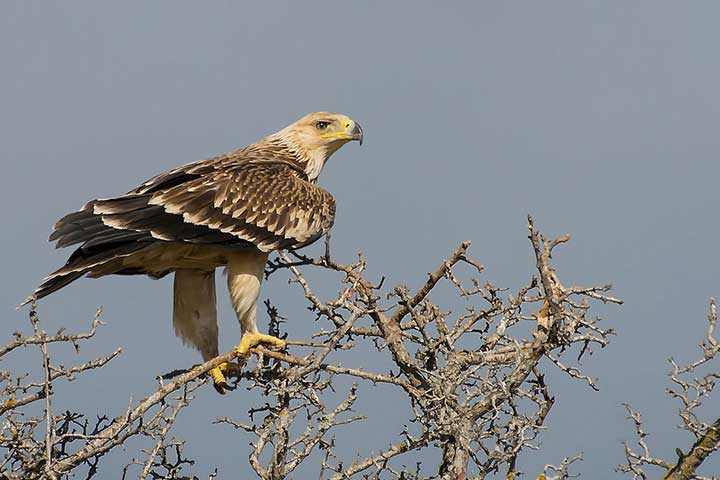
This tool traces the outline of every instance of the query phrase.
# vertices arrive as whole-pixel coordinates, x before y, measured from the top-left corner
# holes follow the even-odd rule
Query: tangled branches
[[[619,471],[631,474],[633,479],[644,479],[649,478],[645,470],[648,467],[665,470],[665,480],[709,480],[696,474],[703,462],[714,452],[720,450],[720,418],[709,424],[700,419],[698,408],[713,394],[720,375],[720,370],[711,363],[717,363],[720,344],[715,337],[715,332],[718,316],[715,300],[711,298],[708,319],[708,327],[706,336],[699,345],[703,356],[695,361],[683,366],[678,365],[673,358],[668,359],[673,369],[668,373],[672,386],[666,390],[669,395],[680,402],[679,415],[682,421],[680,428],[690,433],[695,440],[688,450],[676,449],[677,460],[666,460],[652,456],[646,440],[648,433],[644,430],[640,413],[625,405],[635,430],[639,451],[625,444],[625,453],[627,463],[618,467]]]
[[[565,286],[550,262],[555,248],[570,240],[566,235],[553,240],[540,235],[529,217],[529,238],[535,258],[534,275],[513,293],[480,279],[484,267],[467,255],[471,243],[465,241],[435,269],[416,291],[403,286],[389,288],[366,277],[366,260],[361,256],[354,263],[340,264],[328,255],[311,259],[296,252],[282,253],[267,265],[266,275],[289,271],[291,283],[301,289],[320,329],[305,340],[290,339],[286,352],[256,347],[257,366],[247,365],[238,382],[264,394],[264,404],[250,408],[249,422],[223,416],[215,422],[239,430],[253,438],[249,456],[250,465],[260,478],[277,479],[293,478],[302,464],[317,464],[319,478],[339,480],[353,478],[443,479],[484,478],[498,473],[513,479],[520,474],[518,457],[527,449],[534,449],[555,400],[542,368],[555,368],[595,389],[595,380],[579,368],[580,358],[608,344],[612,331],[588,313],[592,302],[623,303],[607,294],[610,286]],[[103,417],[93,422],[77,413],[52,414],[52,383],[110,362],[120,352],[68,369],[53,365],[45,345],[60,340],[76,344],[94,336],[98,319],[89,334],[47,336],[34,319],[34,333],[0,349],[0,358],[19,346],[39,345],[45,366],[45,379],[33,383],[4,372],[3,413],[5,417],[0,445],[5,457],[0,472],[7,478],[62,478],[82,467],[91,479],[103,455],[134,437],[148,438],[150,447],[127,465],[124,475],[145,478],[183,478],[181,470],[192,462],[182,454],[182,443],[169,435],[180,411],[188,407],[209,370],[236,355],[231,351],[203,364],[161,376],[156,390],[112,419]],[[364,456],[337,440],[333,432],[350,428],[365,417],[354,410],[363,387],[381,384],[397,389],[407,398],[408,425],[397,438],[379,440],[375,445],[389,445]],[[338,357],[349,350],[381,356],[389,367],[383,372],[343,366]],[[303,272],[307,268],[340,278],[341,288],[335,297],[327,300],[315,291]],[[572,478],[571,468],[581,457],[573,455],[532,474],[547,478]],[[440,288],[453,288],[464,309],[456,313],[445,310],[433,298]],[[269,301],[270,333],[279,336],[283,320]],[[24,416],[20,408],[43,400],[42,416]],[[413,460],[426,457],[426,450],[438,450],[440,461],[434,465]],[[339,397],[340,376],[354,382]]]
[[[313,420],[300,438],[290,439],[288,431],[294,417],[282,413],[302,409],[321,408],[318,399],[334,375],[352,375],[359,381],[382,382],[401,388],[407,396],[414,431],[407,430],[389,448],[364,459],[356,459],[348,466],[342,459],[342,447],[326,442],[321,474],[339,480],[362,474],[377,478],[424,478],[421,473],[398,469],[394,460],[409,452],[438,447],[443,459],[434,474],[442,478],[464,478],[473,473],[481,478],[505,468],[507,475],[515,477],[518,454],[525,448],[532,448],[554,401],[538,363],[546,357],[567,374],[594,387],[594,381],[575,367],[560,362],[576,345],[577,358],[597,347],[605,346],[612,331],[600,327],[596,318],[588,318],[589,300],[623,303],[605,294],[610,287],[564,287],[549,262],[554,248],[569,240],[568,236],[549,240],[538,234],[529,218],[529,230],[538,273],[514,295],[503,296],[504,290],[474,278],[463,281],[462,276],[483,274],[483,267],[467,256],[469,242],[465,242],[430,275],[415,293],[400,285],[383,296],[382,288],[364,277],[365,259],[346,266],[329,259],[310,259],[294,253],[284,254],[270,265],[268,273],[287,267],[303,290],[317,316],[332,325],[314,336],[321,341],[316,351],[303,358],[303,364],[283,368],[279,381],[262,373],[256,377],[266,391],[278,399],[275,409],[259,427],[248,424],[242,428],[256,435],[253,469],[263,478],[284,478],[307,452],[306,437],[320,442],[320,437],[311,435]],[[364,342],[387,354],[399,371],[392,375],[341,368],[323,363],[334,349],[357,348]],[[320,300],[299,269],[304,264],[342,273],[345,287],[332,302]],[[442,280],[450,283],[469,305],[463,313],[453,316],[431,301],[430,294]],[[357,420],[357,416],[338,421],[336,413],[354,402],[354,389],[346,401],[325,418],[336,425]],[[265,448],[273,450],[264,466],[257,461]],[[548,466],[547,471],[564,471],[559,478],[568,478],[567,468]],[[526,313],[534,303],[538,313]],[[393,300],[391,305],[383,305],[382,298]]]
[[[62,379],[71,380],[94,369],[102,368],[122,352],[119,348],[110,354],[70,367],[53,364],[47,345],[55,343],[70,344],[79,353],[81,343],[94,337],[101,322],[99,309],[90,330],[86,333],[68,334],[62,331],[50,336],[39,328],[39,321],[34,304],[29,315],[34,334],[26,336],[16,331],[15,339],[0,349],[0,359],[21,347],[39,346],[44,368],[44,376],[41,380],[29,381],[27,373],[16,377],[10,371],[0,371],[3,424],[0,428],[0,448],[3,452],[0,477],[4,479],[65,478],[70,473],[82,468],[86,471],[86,478],[93,478],[99,472],[99,463],[103,455],[135,436],[147,437],[156,443],[142,467],[140,478],[185,478],[158,474],[159,469],[178,474],[185,461],[180,461],[180,450],[176,450],[178,457],[176,466],[169,462],[167,452],[169,447],[181,445],[176,442],[167,445],[166,437],[180,410],[188,406],[192,398],[192,392],[202,384],[197,381],[208,370],[207,366],[196,367],[169,384],[161,384],[158,390],[144,399],[135,407],[130,406],[125,413],[113,418],[101,416],[92,421],[82,413],[67,411],[54,413],[52,406],[53,385]],[[176,397],[170,397],[173,392],[178,392]],[[37,413],[40,402],[43,407]]]

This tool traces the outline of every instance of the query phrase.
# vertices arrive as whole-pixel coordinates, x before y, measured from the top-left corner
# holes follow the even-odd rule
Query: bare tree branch
[[[347,265],[330,258],[329,246],[318,260],[293,251],[281,253],[267,264],[266,276],[286,272],[305,297],[319,328],[305,339],[290,339],[286,351],[253,348],[257,361],[238,372],[235,381],[263,394],[262,402],[249,408],[249,422],[222,416],[215,421],[252,435],[248,463],[261,479],[289,479],[312,458],[320,463],[320,478],[447,479],[484,478],[504,471],[509,479],[522,474],[519,468],[524,451],[535,448],[555,401],[542,369],[556,368],[596,389],[597,381],[580,368],[579,359],[594,348],[606,346],[613,332],[588,314],[592,302],[623,303],[607,294],[610,286],[564,286],[551,262],[554,249],[570,240],[568,236],[545,239],[528,216],[529,240],[536,259],[527,283],[512,291],[480,279],[484,273],[481,263],[469,257],[470,242],[463,242],[423,280],[415,291],[401,285],[386,287],[365,277],[367,264],[362,255]],[[67,478],[82,469],[88,479],[98,474],[104,455],[136,438],[145,445],[124,468],[124,478],[136,471],[139,478],[189,478],[184,472],[193,462],[185,456],[183,442],[172,436],[173,426],[183,410],[192,408],[193,392],[202,386],[208,370],[235,359],[235,350],[204,363],[158,376],[158,386],[139,401],[130,400],[126,411],[91,422],[80,413],[52,414],[58,402],[50,402],[53,382],[89,373],[116,358],[121,349],[70,368],[53,364],[47,352],[48,343],[69,344],[77,351],[82,342],[93,338],[100,323],[99,312],[88,333],[48,335],[41,331],[33,309],[33,334],[19,334],[0,350],[0,358],[23,346],[38,345],[45,365],[40,379],[0,371],[2,403],[0,410],[7,420],[0,433],[0,449],[5,453],[0,471],[4,478]],[[399,389],[407,400],[407,425],[397,437],[377,441],[383,447],[365,455],[356,455],[353,445],[340,445],[333,433],[365,419],[363,412],[355,412],[358,395],[377,384]],[[388,367],[378,372],[342,364],[338,353],[350,350],[378,356]],[[341,279],[338,294],[328,299],[316,292],[304,274],[306,268]],[[574,478],[569,468],[581,459],[571,455],[556,466],[546,465],[541,478]],[[442,457],[439,465],[406,465],[412,451],[421,456],[429,449],[438,449]],[[284,319],[269,301],[265,302],[271,334],[281,336]],[[448,286],[462,306],[457,314],[451,304],[437,302],[440,285]],[[45,398],[43,418],[25,417],[20,409]],[[712,335],[711,326],[705,352],[717,352],[718,346]],[[697,454],[705,448],[701,440],[713,436],[706,427],[698,438]],[[687,383],[676,383],[677,396],[685,394]],[[354,383],[348,389],[339,379],[349,377]],[[697,425],[696,417],[688,415],[685,423]]]
[[[708,318],[708,326],[706,337],[700,344],[703,356],[699,359],[685,366],[679,366],[673,359],[669,359],[673,368],[669,374],[673,387],[668,389],[668,394],[682,403],[679,412],[682,423],[680,427],[693,435],[697,439],[687,452],[683,452],[680,448],[676,449],[677,459],[672,461],[666,460],[652,456],[646,440],[647,434],[642,425],[641,415],[626,405],[630,417],[634,425],[640,453],[625,444],[626,464],[618,466],[619,471],[631,474],[633,479],[644,479],[649,477],[645,471],[645,467],[658,467],[666,471],[663,478],[670,480],[687,480],[709,478],[698,475],[698,470],[706,459],[714,452],[720,450],[720,417],[711,424],[707,424],[699,419],[698,411],[703,399],[711,397],[715,390],[716,381],[720,376],[720,368],[716,365],[703,375],[700,371],[700,367],[710,367],[711,362],[717,360],[720,348],[714,334],[718,318],[716,302],[711,297]]]

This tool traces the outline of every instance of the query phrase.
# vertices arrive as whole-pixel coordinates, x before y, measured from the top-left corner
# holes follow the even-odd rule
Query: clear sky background
[[[544,233],[573,235],[573,241],[555,255],[560,274],[567,283],[612,284],[626,305],[598,310],[618,334],[609,347],[584,361],[587,374],[599,377],[600,393],[559,374],[551,377],[557,403],[547,421],[541,453],[528,453],[519,467],[535,475],[543,465],[581,451],[586,458],[579,468],[588,478],[608,478],[623,459],[622,439],[634,439],[620,402],[629,402],[643,412],[657,454],[672,458],[675,446],[687,449],[692,440],[675,429],[677,404],[665,397],[667,356],[688,360],[706,329],[707,297],[720,294],[718,191],[720,136],[719,2],[646,1],[446,2],[192,2],[188,1],[62,2],[5,1],[0,4],[0,142],[2,216],[0,298],[5,325],[1,340],[28,322],[14,306],[71,252],[54,250],[46,240],[53,222],[93,198],[123,193],[159,171],[246,145],[314,110],[345,112],[364,126],[366,143],[348,145],[332,158],[319,182],[337,198],[338,213],[333,235],[334,256],[347,261],[360,249],[367,255],[371,274],[415,286],[463,239],[473,240],[472,255],[486,266],[486,280],[516,289],[534,270],[524,216],[531,212]],[[69,363],[123,347],[123,354],[104,369],[57,393],[58,407],[116,413],[152,388],[154,375],[195,363],[200,357],[174,337],[171,324],[171,279],[124,278],[79,281],[40,303],[40,317],[47,328],[85,329],[100,304],[108,324],[78,358],[61,351]],[[219,415],[246,420],[246,410],[261,399],[242,390],[220,398],[208,385],[178,423],[177,436],[188,440],[187,454],[198,460],[194,472],[203,477],[217,465],[220,479],[247,477],[248,436],[208,422]],[[377,451],[396,440],[408,411],[400,396],[369,388],[357,408],[371,418],[345,437],[346,453]],[[317,326],[281,273],[265,284],[260,299],[271,298],[291,321],[290,333],[301,338]],[[236,345],[240,333],[223,286],[219,284],[221,351]],[[387,368],[387,359],[368,356],[356,366]],[[120,469],[123,453],[105,459],[109,472]],[[333,294],[337,285],[322,277],[317,287]],[[704,471],[718,474],[717,460]]]

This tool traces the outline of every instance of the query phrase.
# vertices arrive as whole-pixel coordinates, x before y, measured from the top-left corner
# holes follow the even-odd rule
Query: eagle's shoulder
[[[137,195],[150,194],[186,183],[204,176],[211,175],[215,172],[246,161],[243,150],[239,150],[214,157],[197,161],[177,167],[157,175],[149,179],[127,193],[129,195]]]

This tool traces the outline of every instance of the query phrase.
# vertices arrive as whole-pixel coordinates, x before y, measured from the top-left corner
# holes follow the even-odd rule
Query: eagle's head
[[[315,112],[307,115],[275,134],[271,135],[269,139],[280,141],[296,154],[310,180],[315,180],[329,157],[343,145],[353,140],[357,140],[361,145],[363,140],[363,131],[359,124],[345,115],[328,112]]]

